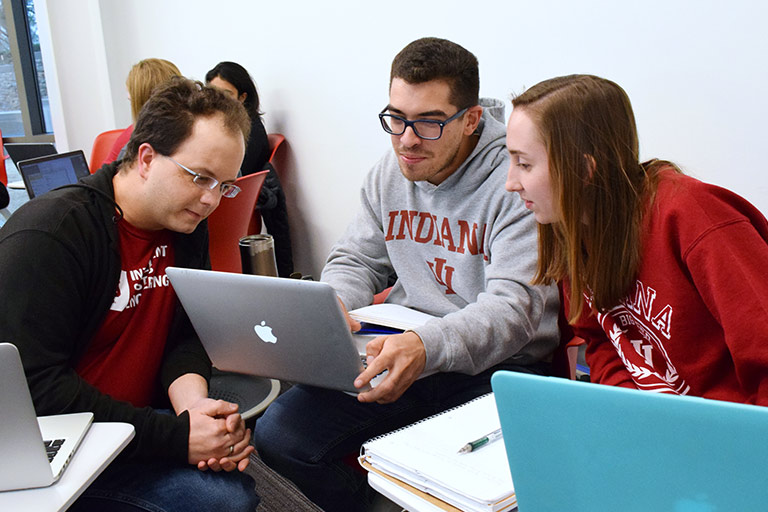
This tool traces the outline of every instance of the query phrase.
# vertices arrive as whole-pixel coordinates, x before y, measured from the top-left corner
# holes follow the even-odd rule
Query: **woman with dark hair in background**
[[[206,73],[205,80],[208,85],[218,88],[243,104],[251,119],[251,134],[249,138],[244,159],[240,169],[243,176],[264,170],[269,157],[269,144],[266,131],[261,118],[260,103],[256,88],[247,70],[237,63],[224,61],[218,64],[212,69]]]
[[[220,89],[243,104],[251,118],[251,131],[241,169],[242,176],[265,170],[270,170],[260,193],[257,204],[267,230],[273,236],[278,273],[282,277],[288,277],[293,271],[293,265],[285,196],[277,174],[269,162],[270,149],[266,131],[261,116],[259,97],[254,83],[247,70],[237,63],[227,61],[223,61],[207,72],[205,78],[206,84]]]

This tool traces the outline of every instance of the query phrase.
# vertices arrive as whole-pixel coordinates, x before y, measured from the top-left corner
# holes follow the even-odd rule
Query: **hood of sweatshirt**
[[[437,186],[425,181],[415,182],[415,185],[425,191],[439,190],[443,191],[450,190],[456,193],[475,190],[479,187],[507,156],[506,141],[506,128],[504,122],[504,105],[501,100],[490,98],[481,98],[480,105],[483,109],[481,120],[476,131],[479,136],[477,143],[468,157],[457,169],[454,173]]]

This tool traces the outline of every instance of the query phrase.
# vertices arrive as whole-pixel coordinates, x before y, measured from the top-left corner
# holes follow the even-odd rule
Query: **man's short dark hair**
[[[191,135],[194,123],[199,118],[211,117],[217,114],[222,115],[225,128],[233,134],[241,134],[247,142],[250,131],[250,117],[240,102],[229,97],[217,89],[182,77],[175,77],[156,89],[142,108],[136,121],[132,135],[126,147],[124,162],[133,163],[137,156],[139,146],[144,143],[148,143],[159,153],[166,156],[172,155],[185,140]]]
[[[434,80],[443,80],[448,83],[451,91],[450,102],[459,109],[471,107],[477,105],[479,100],[479,80],[478,61],[473,54],[461,46],[448,40],[431,37],[427,37],[414,41],[401,50],[393,61],[390,78],[390,85],[395,78],[399,78],[410,84],[419,84]]]

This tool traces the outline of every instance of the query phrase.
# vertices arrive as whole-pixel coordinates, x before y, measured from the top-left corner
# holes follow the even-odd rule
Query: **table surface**
[[[59,481],[47,487],[32,489],[0,492],[0,510],[9,512],[16,511],[38,511],[42,512],[66,510],[124,448],[134,436],[134,427],[126,423],[108,423],[96,422],[92,424]]]

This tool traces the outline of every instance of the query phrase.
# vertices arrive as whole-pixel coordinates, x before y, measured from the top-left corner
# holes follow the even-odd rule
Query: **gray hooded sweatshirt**
[[[373,295],[395,282],[386,300],[440,317],[414,330],[423,341],[426,351],[426,372],[459,372],[474,375],[504,361],[522,365],[548,359],[559,340],[557,317],[559,302],[556,288],[530,285],[537,263],[537,231],[533,214],[527,210],[517,194],[503,189],[510,160],[505,145],[505,125],[484,109],[478,131],[480,136],[475,149],[454,173],[437,186],[426,181],[410,182],[402,175],[394,151],[389,151],[367,174],[361,192],[361,210],[338,243],[333,247],[320,279],[332,285],[348,310],[371,304]]]

